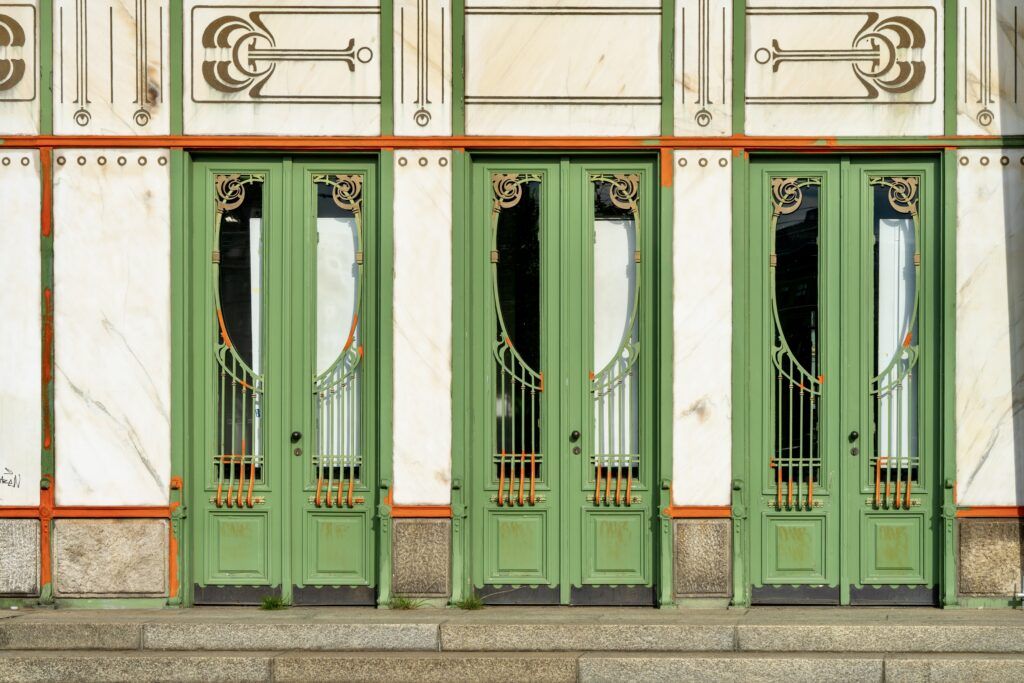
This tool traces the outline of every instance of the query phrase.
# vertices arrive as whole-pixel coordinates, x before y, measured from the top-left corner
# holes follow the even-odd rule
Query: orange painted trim
[[[48,488],[41,490],[40,503],[38,512],[40,520],[40,586],[43,587],[52,584],[51,527],[53,515],[54,497],[54,478],[52,474],[43,474],[42,479],[49,482]]]
[[[957,518],[1024,518],[1024,506],[976,506],[972,507],[959,509],[956,514]]]
[[[10,507],[0,507],[0,519],[37,519],[40,515],[38,507],[28,507],[12,506]]]
[[[672,150],[664,148],[660,149],[660,181],[661,187],[667,188],[671,188],[673,185],[674,170]]]
[[[782,137],[737,135],[724,137],[594,136],[564,137],[545,136],[531,137],[494,136],[405,137],[383,136],[169,136],[12,136],[0,138],[0,148],[165,148],[189,150],[225,150],[245,148],[267,150],[368,150],[437,149],[475,150],[480,149],[623,149],[633,150],[680,149],[722,149],[726,148],[800,150],[832,154],[838,147],[845,151],[876,150],[880,149],[901,151],[941,149],[944,141],[959,143],[999,139],[993,136],[934,136],[926,138],[931,144],[888,145],[880,142],[855,145],[840,145],[836,137],[792,136]]]
[[[664,509],[664,514],[668,517],[675,519],[727,518],[731,518],[732,515],[731,506],[679,506],[671,505]]]
[[[165,507],[135,506],[114,507],[100,506],[71,506],[57,507],[44,503],[37,507],[0,507],[0,518],[69,518],[92,519],[153,518],[169,518],[171,512],[177,504]],[[48,495],[52,498],[50,491],[43,491],[42,495],[45,499]],[[52,475],[44,475],[44,478],[52,479]]]
[[[451,518],[452,514],[451,505],[395,505],[393,502],[393,489],[389,489],[388,494],[384,502],[390,509],[390,516],[393,518]]]

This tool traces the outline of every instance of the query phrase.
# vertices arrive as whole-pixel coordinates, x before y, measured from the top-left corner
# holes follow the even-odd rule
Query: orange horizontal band
[[[451,507],[442,505],[434,506],[427,506],[410,505],[406,506],[393,506],[391,509],[391,518],[449,518],[452,516]]]
[[[54,507],[51,515],[55,518],[168,518],[170,514],[170,507],[134,506],[67,506],[63,507]],[[40,518],[40,507],[0,507],[0,518]]]
[[[731,518],[731,506],[677,506],[671,505],[664,510],[667,517],[674,518],[690,518],[694,519],[705,518]]]
[[[0,507],[0,518],[9,518],[34,519],[40,517],[39,508],[35,506],[31,507],[11,506],[13,507]]]
[[[958,509],[956,515],[959,518],[1024,518],[1024,506],[972,506]]]
[[[927,136],[928,143],[885,144],[881,142],[842,146],[836,137],[793,136],[785,137],[751,137],[743,135],[720,137],[674,137],[670,136],[634,137],[610,136],[560,137],[466,136],[431,137],[356,136],[182,135],[151,136],[11,136],[0,138],[0,148],[166,148],[201,150],[252,148],[267,150],[342,150],[461,149],[611,149],[650,150],[662,148],[697,149],[743,148],[748,149],[798,149],[830,153],[839,147],[847,151],[884,149],[896,151],[934,149],[943,142],[971,142],[1000,139],[994,136]]]

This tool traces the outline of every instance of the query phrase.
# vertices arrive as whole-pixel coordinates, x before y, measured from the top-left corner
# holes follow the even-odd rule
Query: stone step
[[[376,681],[425,683],[470,680],[475,683],[519,681],[572,681],[620,683],[631,680],[780,682],[794,683],[835,680],[878,683],[909,683],[943,681],[1007,682],[1024,680],[1024,656],[1009,655],[792,653],[786,654],[742,653],[594,653],[368,652],[330,653],[253,651],[249,652],[113,651],[82,650],[41,652],[12,650],[0,654],[0,683],[40,681],[245,681]]]
[[[817,620],[782,614],[769,623],[710,615],[701,623],[700,615],[640,612],[614,619],[595,613],[548,613],[547,618],[506,612],[489,615],[485,611],[476,616],[441,609],[429,615],[406,614],[384,611],[350,616],[345,612],[274,615],[251,610],[204,616],[200,611],[160,612],[138,615],[110,613],[47,613],[0,619],[0,650],[299,651],[604,652],[868,652],[1024,654],[1024,619],[1015,611],[984,617],[965,614],[897,621],[842,618],[843,614]]]

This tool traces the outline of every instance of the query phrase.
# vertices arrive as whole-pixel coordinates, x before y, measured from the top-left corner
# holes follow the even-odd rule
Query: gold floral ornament
[[[800,207],[803,201],[803,188],[807,186],[815,186],[820,184],[820,180],[814,179],[791,177],[784,177],[780,178],[773,178],[771,182],[772,202],[774,209],[775,216],[792,214]]]
[[[521,201],[523,194],[523,185],[528,182],[541,180],[539,176],[531,174],[510,174],[494,173],[492,177],[492,185],[494,196],[494,212],[499,211],[504,208],[513,208]]]
[[[313,176],[313,182],[329,185],[331,189],[333,202],[341,209],[355,213],[361,213],[363,176],[354,174],[338,175],[321,174]]]

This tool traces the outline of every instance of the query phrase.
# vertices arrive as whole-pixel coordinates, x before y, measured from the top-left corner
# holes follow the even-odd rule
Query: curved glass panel
[[[818,354],[820,342],[820,180],[811,178],[772,178],[773,219],[770,269],[773,334],[772,360],[775,374],[772,401],[774,428],[774,448],[770,464],[778,509],[809,509],[813,507],[814,485],[819,481],[821,460],[819,437],[821,382]]]
[[[233,174],[215,176],[215,219],[213,261],[215,314],[218,322],[214,350],[217,365],[216,392],[218,401],[216,448],[213,464],[217,487],[215,503],[218,507],[254,507],[253,487],[263,474],[261,431],[263,381],[261,374],[263,286],[262,282],[263,178],[256,175]]]
[[[498,505],[533,505],[536,499],[536,482],[542,471],[540,429],[543,376],[539,371],[541,358],[541,181],[539,176],[527,174],[494,174],[492,178],[493,202],[492,250],[491,255],[496,326],[493,353],[496,364],[495,383],[495,446],[493,458]]]
[[[363,348],[360,320],[363,252],[362,248],[362,175],[320,174],[312,177],[316,195],[316,328],[315,345],[316,377],[313,388],[316,408],[316,449],[312,461],[316,490],[314,502],[317,507],[353,507],[356,502],[354,492],[362,477],[361,385]]]

